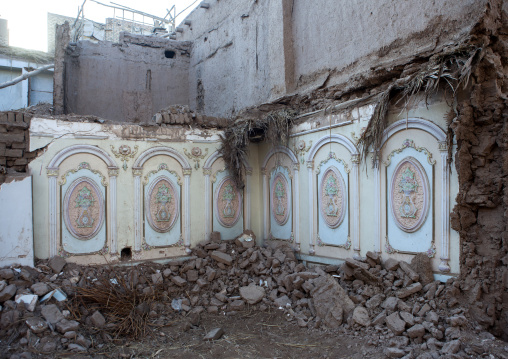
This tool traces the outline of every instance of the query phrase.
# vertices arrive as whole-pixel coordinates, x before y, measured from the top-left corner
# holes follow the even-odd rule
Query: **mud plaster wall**
[[[336,84],[349,86],[387,68],[408,62],[419,54],[432,52],[465,36],[478,20],[486,1],[470,0],[460,2],[449,0],[437,3],[431,0],[396,2],[387,0],[364,3],[327,0],[312,1],[298,0],[264,1],[232,0],[211,0],[209,9],[197,8],[187,18],[192,24],[184,27],[183,33],[177,33],[177,39],[193,41],[190,67],[189,88],[191,107],[212,116],[228,116],[245,108],[274,100],[284,95]]]
[[[226,117],[231,114],[246,107],[251,106],[279,97],[285,93],[284,54],[283,24],[281,20],[282,1],[266,1],[236,0],[234,1],[212,1],[209,10],[198,8],[186,18],[192,22],[192,26],[185,26],[182,34],[177,33],[177,39],[194,41],[191,57],[189,83],[190,104],[192,108],[210,115],[215,114]]]
[[[79,42],[74,46],[69,46],[65,58],[65,88],[66,113],[93,115],[116,121],[143,122],[149,121],[155,113],[161,109],[174,104],[188,105],[188,81],[189,43],[158,38],[137,36],[124,33],[119,44],[108,42],[92,43],[87,41]],[[165,56],[175,56],[170,58]]]
[[[471,314],[482,325],[493,328],[496,334],[508,340],[508,169],[508,130],[507,126],[508,114],[508,81],[506,64],[508,64],[508,19],[506,2],[501,13],[501,2],[494,1],[483,22],[478,25],[473,32],[473,41],[484,45],[484,57],[472,77],[472,85],[467,97],[459,103],[459,116],[454,126],[458,147],[456,162],[460,186],[456,205],[452,219],[452,227],[461,233],[461,271],[463,280],[460,287],[471,306]]]

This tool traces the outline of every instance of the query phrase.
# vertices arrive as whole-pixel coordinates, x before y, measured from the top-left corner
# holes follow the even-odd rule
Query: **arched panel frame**
[[[309,254],[314,255],[316,250],[315,248],[318,243],[317,223],[318,209],[314,204],[317,202],[318,185],[317,180],[317,176],[314,172],[316,155],[323,146],[334,143],[343,146],[349,152],[351,164],[349,186],[350,200],[348,204],[349,208],[351,227],[350,235],[351,239],[342,248],[349,249],[352,243],[354,254],[354,258],[360,258],[360,227],[359,223],[360,211],[359,200],[360,202],[359,191],[359,153],[353,142],[348,138],[340,134],[332,134],[321,137],[310,149],[307,159],[307,163],[309,187],[309,203],[313,204],[310,208],[311,214],[309,224],[309,234],[310,244]]]
[[[182,236],[186,254],[191,254],[190,245],[190,177],[192,170],[190,164],[184,156],[174,149],[169,147],[160,146],[151,148],[141,153],[134,163],[132,168],[134,179],[134,259],[140,259],[143,242],[143,219],[144,215],[143,198],[142,177],[145,171],[144,166],[149,159],[158,156],[167,156],[175,160],[180,166],[184,178],[181,198],[182,206],[183,207],[181,212],[183,223]]]
[[[440,263],[438,267],[441,272],[446,273],[450,272],[449,262],[450,258],[449,252],[450,248],[450,201],[449,197],[450,183],[450,169],[448,165],[448,149],[445,131],[435,124],[427,120],[419,118],[408,118],[396,122],[390,125],[384,132],[380,148],[383,150],[388,142],[392,139],[395,134],[408,129],[419,130],[426,133],[434,138],[437,143],[440,155],[441,176],[435,180],[440,182],[441,192],[434,195],[439,199],[435,204],[441,215],[441,224],[439,229],[435,231],[436,236],[441,239],[441,248]],[[384,237],[382,233],[381,212],[382,205],[381,200],[382,163],[378,163],[374,169],[375,191],[375,236],[376,238],[375,251],[381,253],[383,245],[383,241]]]
[[[49,195],[49,257],[55,256],[62,252],[63,248],[58,248],[61,241],[61,237],[58,230],[60,226],[58,215],[58,204],[61,200],[61,195],[58,189],[58,178],[60,174],[60,167],[65,160],[76,155],[91,155],[100,159],[106,166],[108,170],[109,186],[108,196],[104,199],[109,210],[107,212],[106,222],[109,227],[106,237],[109,235],[109,246],[107,246],[108,238],[106,240],[106,246],[100,254],[106,254],[106,250],[114,260],[118,253],[117,244],[117,178],[119,171],[117,164],[111,156],[104,150],[96,146],[81,144],[67,147],[59,151],[52,159],[46,168],[48,177]],[[105,178],[101,174],[103,184],[105,184]],[[67,175],[64,174],[64,181]],[[80,169],[79,167],[75,172]]]
[[[298,220],[299,222],[299,210],[300,206],[299,201],[299,163],[297,158],[293,152],[286,147],[280,146],[275,146],[266,155],[263,161],[261,169],[262,175],[263,197],[263,234],[265,240],[270,239],[270,235],[271,231],[270,226],[270,183],[271,169],[267,168],[268,164],[272,157],[279,154],[287,156],[291,164],[292,168],[288,171],[290,175],[292,170],[292,183],[291,187],[292,207],[292,234],[289,240],[290,242],[294,242],[296,251],[300,253],[300,238]]]
[[[209,240],[212,231],[213,213],[213,194],[212,192],[213,182],[212,175],[213,177],[212,168],[216,161],[221,159],[223,157],[217,150],[208,157],[203,166],[203,171],[205,178],[205,240]],[[244,229],[251,229],[251,197],[252,175],[253,172],[251,167],[248,162],[244,161],[243,163],[245,170],[245,183],[243,207],[244,225]]]

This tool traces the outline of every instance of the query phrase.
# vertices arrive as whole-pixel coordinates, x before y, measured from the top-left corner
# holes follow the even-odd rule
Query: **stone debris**
[[[215,328],[208,332],[204,338],[202,339],[205,341],[211,341],[220,339],[224,333],[224,330],[221,328]]]
[[[420,258],[410,264],[392,259],[382,262],[379,254],[369,251],[364,259],[347,259],[342,265],[306,266],[298,262],[290,245],[285,242],[269,242],[266,248],[257,247],[253,233],[244,233],[234,241],[222,241],[219,233],[214,232],[208,242],[199,243],[185,261],[173,260],[164,265],[152,263],[129,267],[80,267],[59,257],[38,264],[35,269],[25,267],[0,269],[0,338],[10,337],[21,324],[23,328],[19,337],[11,346],[20,352],[31,346],[45,352],[66,349],[72,351],[87,351],[109,340],[117,325],[107,307],[78,305],[79,314],[69,312],[75,297],[83,288],[96,289],[106,284],[116,289],[123,282],[146,300],[135,305],[135,314],[160,326],[174,315],[183,317],[182,331],[200,326],[200,313],[235,315],[246,310],[281,310],[288,321],[294,321],[298,326],[311,329],[320,328],[367,333],[370,345],[382,346],[387,357],[425,358],[425,354],[432,353],[431,357],[478,352],[480,343],[463,342],[463,332],[469,325],[468,312],[459,306],[457,298],[460,292],[453,279],[445,284],[429,279],[425,259]],[[217,340],[225,333],[220,327],[209,332],[203,340]],[[85,334],[86,328],[103,333],[91,341]]]

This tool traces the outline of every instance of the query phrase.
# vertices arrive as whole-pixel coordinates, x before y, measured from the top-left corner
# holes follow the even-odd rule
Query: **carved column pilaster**
[[[134,182],[134,259],[138,259],[135,254],[139,254],[141,250],[142,238],[142,192],[141,184],[142,168],[133,168]]]
[[[184,181],[184,194],[185,208],[184,231],[184,240],[185,250],[187,254],[191,253],[190,245],[191,245],[190,241],[191,235],[190,237],[191,231],[191,223],[190,218],[191,214],[190,201],[190,176],[193,169],[183,169]]]
[[[381,225],[381,168],[380,170],[381,162],[379,161],[374,167],[374,226],[375,248],[375,252],[381,253],[382,244]]]
[[[314,177],[313,173],[314,165],[314,161],[307,161],[308,177],[308,195],[309,217],[309,245],[310,247],[309,252],[310,256],[315,254],[315,245],[314,224],[315,219],[314,208],[314,185],[313,181]]]
[[[47,173],[49,184],[49,256],[50,258],[58,254],[57,247],[58,240],[57,221],[57,180],[59,173],[59,168],[47,168]]]
[[[264,207],[263,216],[263,228],[264,240],[270,239],[269,238],[269,200],[268,195],[269,197],[268,191],[269,193],[268,186],[269,186],[267,172],[265,168],[262,168],[262,173],[263,195],[263,209]]]
[[[211,204],[212,206],[211,199],[211,184],[210,179],[211,173],[211,168],[204,168],[203,171],[205,178],[205,240],[209,240],[211,232]]]
[[[294,205],[295,203],[294,212],[294,216],[293,220],[294,226],[294,233],[295,249],[298,253],[301,251],[300,242],[299,228],[300,224],[300,215],[299,192],[299,167],[298,163],[293,165],[294,189]]]
[[[246,168],[246,180],[245,201],[245,225],[246,229],[251,229],[251,191],[252,173],[252,168]]]
[[[352,212],[353,216],[352,221],[352,231],[354,254],[353,258],[357,259],[361,259],[360,248],[360,227],[359,223],[360,215],[360,209],[359,186],[359,168],[360,158],[357,154],[352,156],[351,160],[352,162],[351,178],[352,206]]]
[[[450,216],[450,203],[449,199],[450,193],[449,194],[450,182],[450,169],[448,165],[448,148],[446,142],[439,142],[439,148],[441,156],[442,175],[441,178],[441,216],[442,220],[441,233],[441,261],[439,265],[439,270],[445,273],[450,272],[449,260]]]
[[[108,171],[110,186],[109,196],[110,216],[109,221],[110,231],[110,253],[111,257],[115,257],[118,255],[117,234],[117,177],[119,173],[118,168],[114,167],[109,167]]]

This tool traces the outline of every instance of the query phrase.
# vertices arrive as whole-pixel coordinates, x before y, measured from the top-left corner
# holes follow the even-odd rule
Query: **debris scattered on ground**
[[[219,235],[212,236],[212,240],[195,246],[191,257],[184,261],[175,259],[165,264],[145,263],[134,266],[104,266],[80,267],[57,256],[34,267],[5,268],[0,270],[0,300],[1,308],[0,351],[13,354],[34,348],[40,352],[59,351],[75,351],[90,352],[109,342],[122,338],[138,339],[157,335],[157,329],[170,325],[179,317],[184,318],[181,330],[185,331],[199,327],[201,315],[235,316],[248,311],[278,311],[288,320],[307,330],[340,331],[361,334],[371,347],[380,347],[387,357],[427,358],[448,355],[465,356],[480,352],[487,354],[491,348],[482,338],[494,338],[470,320],[467,310],[459,305],[457,281],[451,279],[446,283],[430,280],[431,268],[420,261],[414,264],[388,259],[383,265],[378,254],[369,252],[363,260],[348,259],[340,266],[307,266],[298,262],[289,244],[281,241],[269,242],[266,248],[257,247],[248,233],[233,241],[221,241]],[[220,339],[224,332],[223,327],[207,331],[204,341]],[[465,340],[472,332],[478,340]]]

